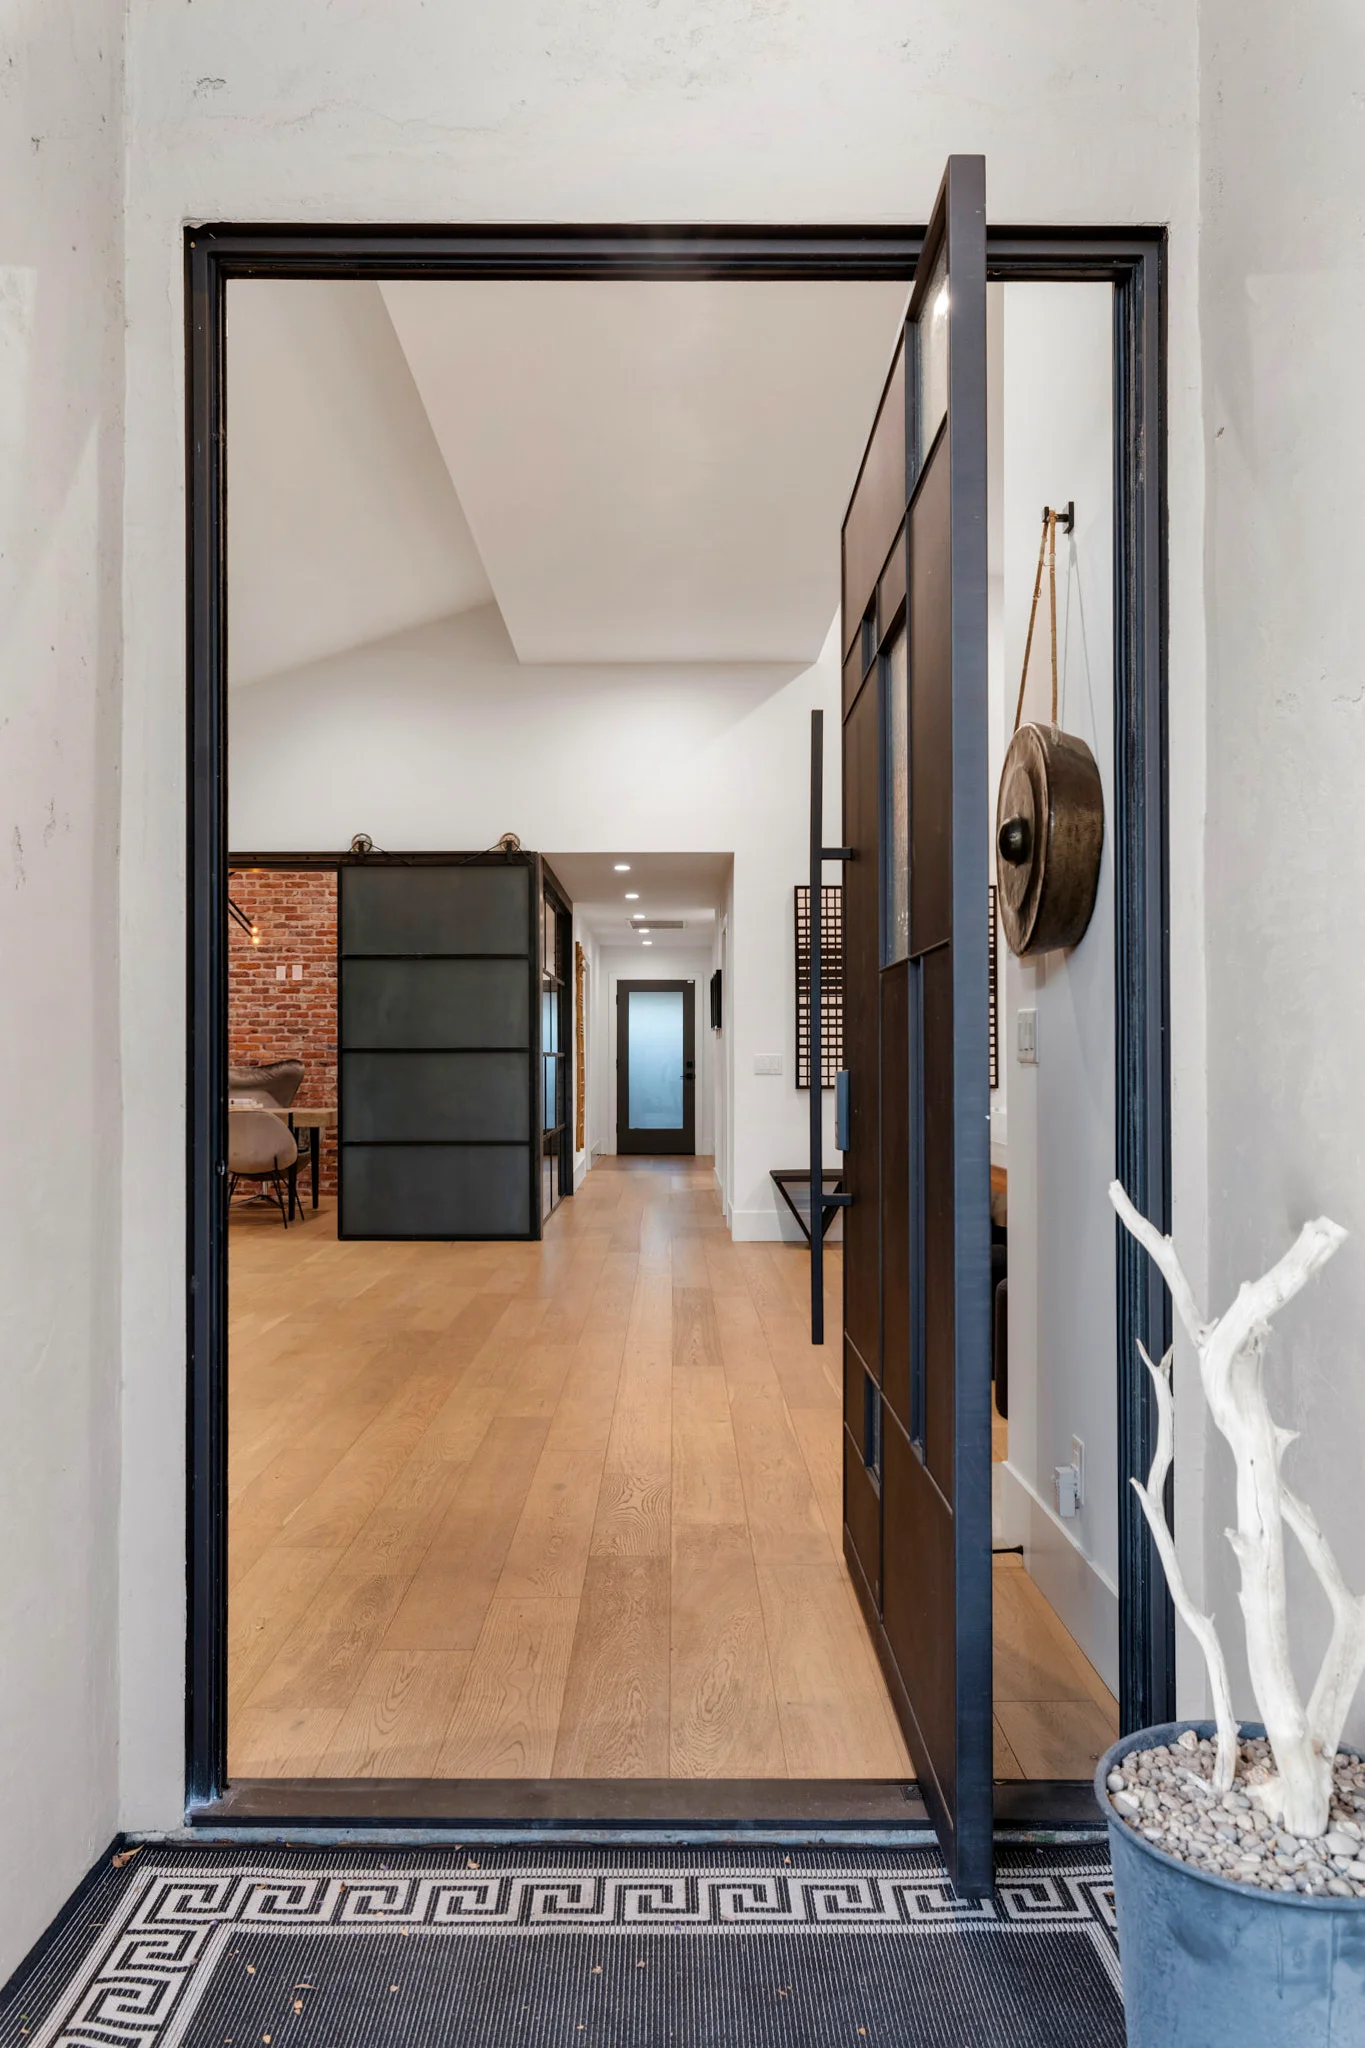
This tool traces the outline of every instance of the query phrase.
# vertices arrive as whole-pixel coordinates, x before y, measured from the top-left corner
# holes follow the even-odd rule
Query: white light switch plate
[[[1038,1064],[1037,1013],[1035,1008],[1021,1008],[1017,1013],[1017,1061],[1023,1064]]]
[[[781,1054],[755,1055],[753,1069],[755,1075],[781,1075],[783,1071],[783,1060]]]

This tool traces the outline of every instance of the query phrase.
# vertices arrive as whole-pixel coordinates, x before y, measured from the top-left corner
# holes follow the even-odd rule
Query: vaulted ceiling
[[[904,294],[898,285],[701,282],[480,283],[235,280],[228,291],[229,665],[241,684],[494,600],[522,663],[816,661],[838,601],[839,525],[892,346]]]

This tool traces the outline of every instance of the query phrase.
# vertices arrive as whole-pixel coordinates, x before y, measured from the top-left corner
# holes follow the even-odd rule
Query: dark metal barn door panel
[[[526,1238],[531,1228],[531,1199],[526,1147],[425,1144],[356,1145],[345,1159],[347,1236],[378,1238]]]
[[[887,385],[844,530],[844,648],[876,672],[851,699],[846,662],[844,745],[847,843],[855,850],[847,875],[845,978],[850,1099],[875,1126],[879,1158],[873,1182],[869,1146],[852,1118],[849,1186],[859,1191],[846,1217],[845,1532],[928,1804],[959,1889],[976,1896],[991,1885],[992,1778],[987,920],[987,688],[985,250],[984,165],[979,158],[950,160],[916,275],[898,367]],[[876,1424],[858,1423],[853,1363],[878,1322]],[[879,1470],[880,1598],[866,1556],[872,1529],[867,1496],[871,1462]],[[885,489],[896,440],[887,407],[899,407],[900,492]],[[877,744],[877,798],[866,801],[868,731]],[[870,725],[858,714],[875,695],[880,706]],[[873,931],[873,945],[859,944],[860,915]]]
[[[394,1049],[441,1048],[528,1049],[533,1023],[525,952],[518,958],[342,958],[340,980],[349,1048]]]
[[[340,943],[343,954],[458,954],[525,952],[532,870],[527,866],[469,864],[422,867],[354,867],[343,870],[345,881],[340,910]]]
[[[541,931],[535,857],[452,856],[449,862],[342,867],[339,876],[339,1235],[343,1238],[523,1238],[540,1234],[539,1003]]]
[[[526,1056],[517,1052],[414,1051],[386,1052],[347,1050],[340,1063],[340,1105],[349,1141],[415,1143],[495,1141],[526,1144],[532,1135]]]

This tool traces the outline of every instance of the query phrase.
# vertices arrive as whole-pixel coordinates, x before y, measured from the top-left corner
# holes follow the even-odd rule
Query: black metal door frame
[[[616,1085],[616,1140],[618,1153],[642,1156],[695,1156],[696,1026],[696,985],[694,981],[647,977],[617,980],[616,987],[617,1020]],[[679,1128],[680,1142],[674,1146],[650,1141],[673,1134],[669,1132],[636,1133],[629,1124],[629,996],[636,991],[679,992],[683,999],[683,1123]]]
[[[489,1812],[531,1832],[596,1821],[703,1827],[718,1812],[731,1824],[864,1825],[883,1827],[902,1790],[878,1803],[868,1785],[711,1788],[706,1799],[669,1781],[505,1789],[480,1785],[278,1787],[227,1794],[226,1254],[227,896],[226,285],[235,278],[884,280],[910,283],[924,234],[915,226],[352,226],[279,224],[206,224],[185,230],[187,582],[187,1492],[186,1810],[192,1820],[234,1819],[274,1826],[347,1816],[370,1825],[425,1818],[457,1827]],[[1140,1209],[1168,1229],[1170,1202],[1165,229],[1158,227],[1000,228],[988,231],[988,277],[993,281],[1106,281],[1114,287],[1115,497],[1115,789],[1117,1084],[1116,1170]],[[1160,1278],[1118,1230],[1120,1713],[1125,1730],[1167,1719],[1174,1706],[1174,1616],[1127,1478],[1147,1473],[1156,1424],[1136,1340],[1158,1355],[1170,1335],[1170,1305]],[[1013,1813],[1041,1825],[1087,1812],[1069,1787],[998,1788],[996,1818]],[[905,1822],[923,1824],[923,1808],[900,1803]]]

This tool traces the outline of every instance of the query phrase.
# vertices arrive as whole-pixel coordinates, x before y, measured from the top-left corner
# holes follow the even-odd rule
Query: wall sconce
[[[258,925],[248,918],[246,914],[236,902],[229,895],[228,904],[229,914],[246,933],[252,945],[260,945],[261,936]]]

